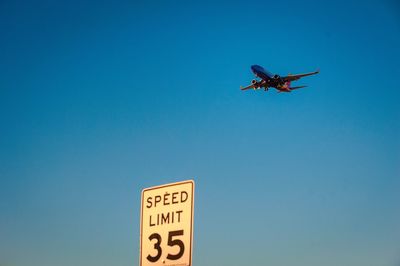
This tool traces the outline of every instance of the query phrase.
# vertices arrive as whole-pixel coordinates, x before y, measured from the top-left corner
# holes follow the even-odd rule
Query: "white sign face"
[[[192,266],[192,248],[193,228],[194,194],[194,180],[186,181],[148,188],[142,191],[141,206],[141,235],[140,266]]]

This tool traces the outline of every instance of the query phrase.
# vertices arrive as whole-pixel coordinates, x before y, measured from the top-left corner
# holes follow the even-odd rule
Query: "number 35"
[[[177,239],[173,239],[174,237],[183,235],[185,231],[181,230],[176,230],[178,231],[170,231],[168,235],[168,246],[178,246],[180,251],[176,254],[169,254],[167,255],[167,259],[172,260],[177,260],[183,256],[184,252],[184,244],[181,240]],[[154,249],[157,250],[157,254],[154,256],[148,255],[147,258],[150,262],[155,262],[159,260],[162,254],[161,243],[161,237],[158,233],[154,233],[149,236],[149,240],[152,241],[150,240],[156,239],[156,243],[154,245]]]

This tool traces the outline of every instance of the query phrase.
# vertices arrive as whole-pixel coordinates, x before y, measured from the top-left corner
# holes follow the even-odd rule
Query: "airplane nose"
[[[257,65],[252,65],[251,68],[252,71],[255,75],[257,72]]]

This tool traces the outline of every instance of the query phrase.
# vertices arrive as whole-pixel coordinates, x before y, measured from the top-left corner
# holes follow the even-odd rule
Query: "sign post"
[[[141,217],[140,250],[140,266],[192,266],[193,219],[194,203],[194,180],[189,180],[143,189],[141,199]]]

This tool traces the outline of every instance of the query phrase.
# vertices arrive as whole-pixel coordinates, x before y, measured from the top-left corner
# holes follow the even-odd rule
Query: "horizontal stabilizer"
[[[308,86],[298,86],[296,87],[290,87],[290,90],[293,90],[303,88]]]

